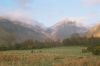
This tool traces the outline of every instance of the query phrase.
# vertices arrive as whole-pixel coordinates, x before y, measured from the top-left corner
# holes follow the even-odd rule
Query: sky
[[[16,16],[17,17],[31,18],[39,22],[44,24],[45,26],[49,27],[55,24],[61,20],[66,19],[73,20],[83,24],[89,25],[93,25],[100,22],[100,0],[0,0],[0,14],[3,15],[10,15],[10,17]]]

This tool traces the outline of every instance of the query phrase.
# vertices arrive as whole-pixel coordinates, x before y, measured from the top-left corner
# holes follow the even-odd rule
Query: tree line
[[[87,38],[86,36],[80,36],[79,34],[75,34],[73,35],[69,38],[67,38],[61,41],[62,42],[58,41],[54,41],[50,39],[48,39],[42,42],[43,41],[40,41],[29,39],[22,42],[16,42],[14,36],[10,36],[6,38],[3,39],[6,40],[1,42],[1,39],[0,41],[0,50],[20,50],[35,49],[50,48],[54,47],[65,46],[87,46],[88,47],[100,45],[100,38],[92,37]]]

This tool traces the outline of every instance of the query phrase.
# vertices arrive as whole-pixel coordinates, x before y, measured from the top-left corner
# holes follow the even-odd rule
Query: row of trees
[[[95,36],[89,37],[88,38],[84,36],[85,37],[79,36],[75,36],[77,35],[73,36],[70,38],[64,39],[63,44],[65,46],[77,46],[75,45],[80,46],[86,46],[88,48],[86,49],[82,49],[82,52],[91,52],[95,55],[100,55],[100,38],[94,37]]]
[[[11,42],[8,44],[4,44],[0,45],[0,50],[25,50],[32,49],[36,49],[49,48],[54,47],[61,46],[59,42],[57,42],[50,40],[43,42],[38,41],[34,40],[36,41],[29,39],[31,40],[25,40],[27,41],[17,43],[15,42],[16,43],[11,43]]]
[[[100,38],[94,37],[93,36],[91,37],[82,36],[78,35],[74,35],[70,38],[64,39],[63,41],[63,45],[68,46],[78,45],[79,46],[93,46],[100,45]]]
[[[6,37],[5,42],[4,40],[2,44],[1,44],[0,45],[0,50],[16,50],[31,49],[35,49],[48,48],[60,46],[86,46],[90,47],[91,46],[95,46],[100,45],[99,42],[100,44],[100,38],[98,38],[92,37],[88,38],[84,36],[81,36],[77,34],[74,34],[74,36],[73,34],[71,38],[64,39],[62,42],[56,41],[54,41],[49,39],[43,42],[38,41],[30,39],[22,42],[17,43],[16,41],[15,43],[15,38],[14,40],[13,36],[9,36],[8,39]],[[0,44],[1,43],[1,42],[0,40]]]

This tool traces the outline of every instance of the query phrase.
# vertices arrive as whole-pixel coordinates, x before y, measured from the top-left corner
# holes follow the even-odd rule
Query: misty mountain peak
[[[44,40],[44,36],[46,35],[43,33],[44,29],[40,25],[38,25],[38,22],[37,25],[31,25],[31,24],[28,24],[24,22],[27,22],[27,21],[21,21],[21,20],[12,20],[12,19],[4,17],[2,19],[0,19],[0,28],[3,29],[5,32],[8,32],[10,34],[10,33],[13,33],[16,38],[16,40],[20,41],[21,40],[21,41],[27,40],[27,39],[32,39],[32,40]],[[34,23],[34,21],[31,22]],[[29,22],[29,21],[28,21]]]
[[[81,24],[79,22],[72,20],[66,18],[66,19],[61,20],[53,26],[56,28],[59,27],[63,26],[62,27],[67,25],[68,26],[73,26],[71,25],[75,26],[73,25],[80,26]]]
[[[60,21],[52,27],[51,28],[48,32],[51,34],[51,38],[53,38],[55,40],[63,40],[63,39],[71,37],[72,35],[77,33],[82,34],[86,31],[86,29],[83,25],[82,27],[81,24],[76,21],[65,19]]]

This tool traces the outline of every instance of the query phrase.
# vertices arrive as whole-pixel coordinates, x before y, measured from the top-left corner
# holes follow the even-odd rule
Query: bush
[[[88,49],[86,50],[88,50],[94,54],[95,55],[100,55],[100,46],[93,46],[95,47],[91,46],[93,47],[88,47]]]
[[[95,46],[92,52],[94,55],[100,55],[100,46],[96,46],[96,48]]]
[[[83,48],[82,51],[82,53],[88,53],[89,51],[88,52],[87,48]]]

